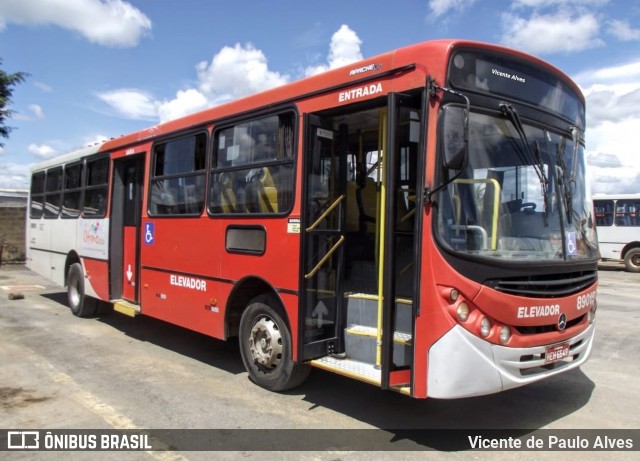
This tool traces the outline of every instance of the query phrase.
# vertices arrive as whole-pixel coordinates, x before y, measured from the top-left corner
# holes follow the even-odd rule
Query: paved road
[[[65,290],[20,267],[0,269],[0,428],[76,429],[205,428],[244,429],[426,429],[430,428],[513,429],[526,433],[532,429],[640,429],[640,302],[640,274],[626,273],[613,264],[600,270],[596,343],[591,359],[580,369],[536,384],[496,395],[455,401],[415,400],[316,369],[302,387],[283,394],[273,394],[252,384],[244,371],[236,342],[225,343],[145,317],[133,319],[117,314],[82,320],[71,315],[65,304]],[[319,451],[275,453],[248,451],[220,452],[157,452],[45,453],[11,452],[11,459],[93,459],[97,456],[110,459],[261,459],[266,456],[275,459],[343,460],[402,459],[557,459],[559,454],[566,458],[601,459],[603,454],[588,452],[480,452],[476,451],[380,453]],[[616,459],[637,459],[637,452],[615,452]],[[20,289],[26,299],[9,301],[7,293]],[[272,443],[281,443],[277,430]]]

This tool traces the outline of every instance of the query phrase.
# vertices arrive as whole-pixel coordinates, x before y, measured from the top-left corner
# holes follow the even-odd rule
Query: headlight
[[[505,325],[503,325],[500,330],[500,343],[505,344],[509,341],[511,332],[509,327]]]
[[[457,314],[458,318],[461,322],[465,322],[468,319],[470,310],[468,305],[464,302],[462,302],[458,305],[457,310]]]
[[[484,317],[483,318],[480,325],[480,332],[483,337],[487,337],[489,335],[491,327],[491,323],[489,319],[490,318]]]

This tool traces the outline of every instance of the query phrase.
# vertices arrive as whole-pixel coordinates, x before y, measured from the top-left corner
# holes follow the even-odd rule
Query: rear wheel
[[[81,263],[74,263],[69,268],[67,279],[67,291],[68,303],[73,314],[79,317],[88,317],[94,315],[96,311],[97,304],[95,300],[85,295],[84,280],[84,275]]]
[[[239,335],[241,355],[251,380],[260,386],[272,391],[283,391],[300,385],[307,377],[310,371],[310,366],[302,364],[295,364],[292,359],[292,342],[290,333],[283,318],[275,308],[278,304],[276,300],[270,296],[263,295],[253,299],[241,316]]]
[[[626,268],[629,272],[636,272],[634,273],[640,272],[640,248],[633,248],[628,251],[625,255],[624,261]]]

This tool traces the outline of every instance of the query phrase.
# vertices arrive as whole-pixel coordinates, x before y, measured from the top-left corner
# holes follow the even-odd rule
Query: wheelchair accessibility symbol
[[[576,256],[578,252],[577,249],[577,239],[576,232],[566,232],[566,251],[567,255],[574,256]]]
[[[154,224],[155,223],[146,223],[145,226],[144,237],[144,241],[145,245],[153,245],[155,241]]]

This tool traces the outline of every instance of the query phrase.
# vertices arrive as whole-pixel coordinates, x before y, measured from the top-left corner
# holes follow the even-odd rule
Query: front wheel
[[[69,268],[67,278],[67,294],[69,306],[73,314],[79,317],[88,317],[95,314],[97,305],[95,301],[85,295],[84,282],[84,275],[81,263],[74,263]]]
[[[626,269],[630,272],[636,273],[640,272],[640,248],[633,248],[628,251],[625,255],[624,261]]]
[[[252,381],[262,387],[272,391],[283,391],[300,385],[307,377],[310,371],[310,366],[302,364],[295,364],[292,359],[292,342],[290,333],[282,317],[273,307],[279,304],[272,296],[263,295],[253,299],[241,317],[239,334],[240,348],[242,359]]]

